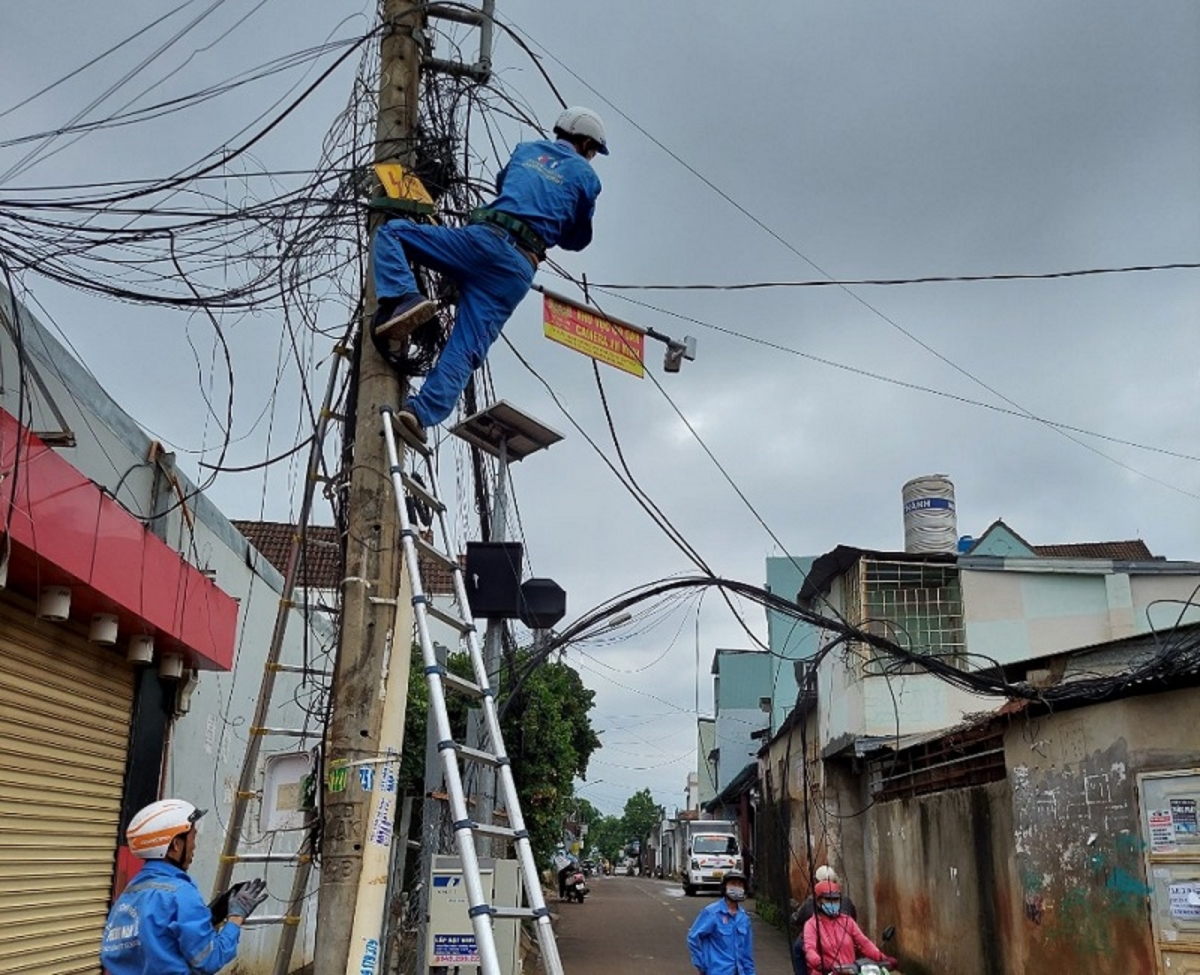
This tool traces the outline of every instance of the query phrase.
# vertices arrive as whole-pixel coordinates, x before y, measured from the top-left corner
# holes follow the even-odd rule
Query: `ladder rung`
[[[471,827],[473,833],[480,835],[509,840],[516,840],[516,831],[510,828],[500,826],[493,824],[487,824],[473,823]]]
[[[398,417],[394,412],[390,414],[392,427],[399,438],[404,441],[407,446],[426,457],[431,456],[432,451],[428,444],[416,437]]]
[[[301,674],[322,678],[332,678],[332,671],[307,668],[301,665],[293,665],[276,663],[267,665],[273,672]]]
[[[462,745],[456,745],[456,751],[460,756],[479,763],[497,767],[501,764],[499,759],[495,754],[470,747]]]
[[[442,674],[442,682],[445,687],[471,697],[480,698],[483,696],[482,689],[475,683],[459,676],[448,672]]]
[[[406,492],[429,506],[439,513],[445,511],[445,507],[435,496],[408,474],[402,474],[401,479]]]
[[[287,915],[252,915],[251,917],[243,919],[243,927],[251,927],[264,926],[276,924],[291,925],[298,925],[301,919],[299,916]]]
[[[492,905],[491,908],[492,917],[500,919],[530,919],[537,916],[533,908],[508,906],[500,906]]]
[[[444,611],[431,602],[426,602],[425,607],[427,614],[444,623],[456,629],[461,633],[467,633],[474,628],[473,622],[465,620],[451,613]]]
[[[319,732],[314,730],[260,727],[251,727],[249,733],[262,736],[282,736],[302,738],[315,738],[320,737]]]
[[[222,862],[229,863],[302,863],[311,860],[311,854],[289,853],[244,853],[220,857]]]
[[[459,568],[457,561],[450,556],[438,549],[417,534],[413,538],[414,543],[419,552],[452,570]]]

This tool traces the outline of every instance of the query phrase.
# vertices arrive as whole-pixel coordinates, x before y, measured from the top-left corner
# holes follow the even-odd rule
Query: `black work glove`
[[[231,889],[228,904],[228,917],[236,917],[247,918],[267,898],[266,885],[264,880],[260,878],[241,885],[236,889]]]
[[[211,914],[211,923],[215,926],[225,921],[228,915],[228,907],[231,894],[240,889],[245,882],[234,885],[217,896],[208,904]]]

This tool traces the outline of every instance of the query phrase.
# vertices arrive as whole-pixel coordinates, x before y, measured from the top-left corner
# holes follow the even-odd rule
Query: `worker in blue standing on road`
[[[100,962],[107,975],[212,975],[236,958],[242,923],[267,896],[262,879],[236,884],[209,905],[205,903],[188,871],[195,853],[196,823],[205,812],[180,799],[164,799],[151,804],[135,814],[125,833],[132,854],[147,862],[110,909],[100,949]]]
[[[409,260],[455,280],[459,293],[456,319],[445,346],[417,395],[408,400],[396,415],[418,440],[425,441],[427,429],[449,417],[473,370],[481,366],[506,321],[529,290],[537,267],[551,246],[580,252],[592,241],[592,214],[602,185],[590,162],[598,154],[609,154],[604,126],[597,114],[583,107],[565,109],[554,124],[555,139],[519,143],[497,180],[497,197],[489,206],[473,211],[466,227],[446,227],[396,220],[381,225],[374,239],[374,276],[378,307],[372,326],[377,343],[389,344],[406,337],[436,313],[436,305],[419,291]]]
[[[746,883],[744,875],[738,871],[730,871],[722,877],[721,899],[705,907],[699,914],[689,930],[687,941],[692,963],[700,975],[755,975],[752,927],[748,913],[742,906],[746,893]]]

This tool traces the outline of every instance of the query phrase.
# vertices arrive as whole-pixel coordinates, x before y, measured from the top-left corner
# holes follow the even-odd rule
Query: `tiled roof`
[[[336,527],[328,526],[309,526],[305,532],[306,550],[297,582],[298,587],[334,590],[339,589],[342,579],[341,546]],[[269,562],[282,574],[285,570],[295,527],[288,523],[234,520],[232,523]],[[425,592],[435,595],[449,595],[453,593],[453,579],[451,571],[443,565],[421,557],[420,568]]]
[[[1094,542],[1031,546],[1038,556],[1087,559],[1102,559],[1122,561],[1151,561],[1156,559],[1142,539],[1120,541]]]

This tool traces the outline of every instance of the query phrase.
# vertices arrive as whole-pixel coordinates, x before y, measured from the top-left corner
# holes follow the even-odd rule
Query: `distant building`
[[[720,792],[750,764],[754,763],[759,744],[754,735],[768,725],[770,704],[771,658],[769,653],[759,650],[717,649],[714,655],[712,667],[715,713],[716,792]]]
[[[716,719],[708,717],[697,717],[697,746],[698,764],[696,797],[698,810],[714,798],[717,792],[717,781],[716,768],[717,764]]]
[[[797,597],[802,605],[846,620],[968,673],[981,671],[1058,693],[1054,704],[976,695],[861,644],[841,644],[821,661],[812,693],[805,695],[759,751],[758,782],[744,793],[757,807],[757,879],[764,897],[804,899],[815,864],[828,861],[839,870],[869,932],[893,923],[902,934],[896,948],[903,970],[1027,972],[1073,971],[1082,957],[1098,975],[1183,970],[1200,952],[1195,865],[1200,854],[1200,776],[1196,772],[1195,716],[1200,710],[1200,563],[1158,558],[1140,540],[1033,546],[1000,520],[978,539],[964,540],[960,552],[914,553],[839,546],[814,560]]]

